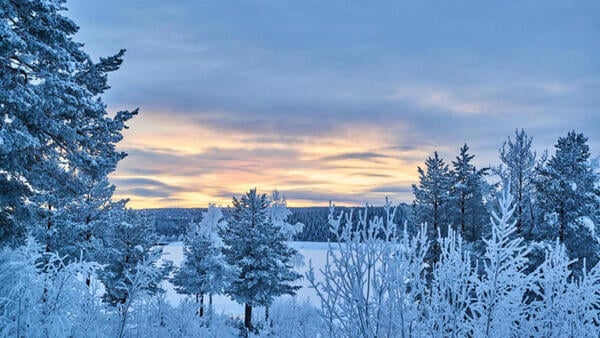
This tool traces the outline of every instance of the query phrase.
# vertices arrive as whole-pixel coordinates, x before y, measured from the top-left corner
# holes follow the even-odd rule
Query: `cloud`
[[[180,187],[167,184],[155,179],[136,177],[114,177],[110,180],[119,187],[119,193],[123,195],[145,197],[149,197],[153,198],[155,197],[168,198],[172,197],[176,193],[187,190],[183,187]]]
[[[121,178],[117,177],[112,179],[113,183],[125,185],[130,186],[140,186],[149,187],[166,190],[171,191],[175,191],[180,190],[180,188],[174,187],[154,179],[142,178],[138,177],[128,178]]]
[[[380,158],[389,158],[389,156],[383,154],[372,152],[356,152],[352,153],[346,153],[327,156],[320,160],[327,161],[350,160],[372,160]]]
[[[158,190],[143,188],[125,188],[121,190],[122,195],[123,194],[130,195],[133,197],[153,197],[170,198],[171,196],[172,195],[168,192],[163,190]]]
[[[412,193],[412,188],[410,184],[405,184],[407,185],[397,186],[380,186],[369,189],[369,192],[376,193]]]
[[[390,191],[410,200],[410,193],[401,190],[404,183],[416,178],[416,166],[435,150],[452,159],[465,141],[471,146],[479,166],[495,162],[499,145],[516,128],[524,128],[533,136],[537,148],[551,147],[557,138],[573,128],[589,135],[592,152],[600,150],[600,125],[596,123],[600,84],[596,22],[597,2],[591,1],[577,8],[560,1],[521,4],[472,2],[461,7],[423,2],[399,3],[392,1],[353,3],[341,0],[292,2],[269,1],[251,2],[186,1],[174,3],[155,0],[125,2],[81,0],[68,3],[70,16],[82,29],[76,37],[94,57],[109,55],[124,47],[128,49],[122,69],[109,75],[111,88],[103,98],[111,110],[140,107],[142,113],[132,120],[119,149],[130,153],[113,176],[119,195],[132,194],[132,206],[204,205],[210,200],[227,203],[232,192],[240,193],[253,186],[282,189],[307,204],[331,198],[361,204],[360,199],[375,199]]]

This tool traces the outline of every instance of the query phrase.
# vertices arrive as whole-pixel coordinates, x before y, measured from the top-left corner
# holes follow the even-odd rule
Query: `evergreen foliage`
[[[510,179],[511,185],[510,189],[515,197],[516,208],[515,215],[517,222],[516,226],[518,235],[523,232],[527,235],[532,232],[535,220],[534,199],[535,190],[534,183],[536,160],[536,152],[531,149],[532,140],[523,129],[519,130],[515,130],[514,141],[509,136],[507,141],[505,141],[500,149],[500,159],[502,162],[500,169],[500,174],[507,179]]]
[[[132,288],[138,292],[142,291],[154,294],[160,290],[160,283],[171,270],[168,264],[160,268],[156,264],[162,253],[162,249],[156,246],[156,237],[151,230],[151,222],[142,215],[133,212],[129,210],[116,210],[111,212],[102,228],[102,232],[100,238],[101,242],[95,245],[103,248],[102,252],[98,254],[96,258],[99,263],[103,264],[103,268],[98,274],[106,289],[103,298],[106,302],[114,306],[128,304]],[[140,277],[146,284],[140,284]]]
[[[419,184],[412,186],[415,198],[414,202],[416,215],[416,221],[420,224],[426,223],[429,227],[429,232],[432,237],[437,235],[437,231],[441,231],[445,235],[449,222],[448,209],[450,205],[451,196],[449,194],[452,183],[448,165],[441,159],[436,151],[432,157],[428,157],[425,162],[426,169],[424,170],[420,167],[417,168],[419,175]]]
[[[72,209],[102,209],[109,203],[106,196],[112,194],[113,187],[105,181],[106,176],[115,170],[117,164],[125,155],[114,147],[121,139],[125,123],[138,112],[121,111],[110,117],[99,95],[109,88],[107,84],[107,73],[117,70],[122,62],[123,51],[94,63],[81,44],[71,39],[78,29],[74,22],[62,15],[64,0],[7,0],[0,3],[0,81],[0,182],[8,197],[0,198],[1,244],[14,244],[23,242],[26,224],[36,225],[37,229],[34,233],[39,241],[45,245],[46,251],[73,254],[69,241],[76,227],[78,232],[89,233],[89,223],[76,218],[65,219]],[[91,201],[81,196],[87,195],[102,202]],[[96,212],[83,212],[90,215]]]
[[[453,184],[450,189],[449,198],[451,205],[447,206],[451,214],[449,221],[462,236],[467,240],[472,242],[478,240],[484,232],[483,230],[488,223],[488,213],[484,201],[485,182],[484,178],[487,173],[487,168],[478,170],[471,162],[475,156],[468,153],[469,147],[465,144],[460,148],[460,153],[452,163],[453,168],[451,172]]]
[[[301,276],[293,270],[291,259],[297,252],[285,243],[286,238],[278,225],[274,224],[270,218],[269,211],[270,202],[265,194],[258,194],[255,188],[238,198],[234,197],[227,228],[221,230],[221,236],[225,245],[223,252],[229,265],[234,269],[233,276],[227,286],[225,292],[234,300],[245,305],[245,325],[247,329],[253,330],[251,319],[253,307],[260,306],[269,307],[275,298],[285,294],[294,295],[299,286],[291,284]]]
[[[223,219],[223,215],[220,208],[211,203],[198,225],[191,224],[184,240],[184,261],[181,266],[176,272],[172,280],[177,292],[196,296],[196,300],[200,299],[201,305],[199,313],[202,317],[204,313],[204,295],[209,294],[209,313],[212,313],[212,295],[221,294],[231,273],[222,253],[223,243],[218,233],[224,229],[227,224]]]
[[[590,154],[587,139],[583,134],[573,131],[560,138],[555,146],[556,152],[544,165],[539,167],[536,181],[537,197],[544,221],[539,224],[536,232],[540,240],[554,241],[557,237],[561,243],[565,244],[569,257],[579,259],[575,265],[578,269],[582,268],[583,258],[587,259],[589,264],[595,265],[600,257],[600,244],[597,238],[597,226],[600,220],[600,191],[597,186],[598,176],[594,173],[590,163]]]

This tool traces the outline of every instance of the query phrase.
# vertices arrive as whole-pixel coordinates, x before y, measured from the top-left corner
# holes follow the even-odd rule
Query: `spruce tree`
[[[475,156],[468,153],[469,147],[465,144],[460,148],[460,153],[452,163],[453,169],[451,173],[453,182],[450,192],[451,210],[451,221],[464,238],[470,241],[479,240],[482,234],[481,229],[488,223],[489,217],[487,210],[484,203],[482,190],[485,184],[484,177],[487,172],[487,168],[478,170],[471,162]]]
[[[449,167],[438,155],[437,150],[432,157],[428,157],[425,162],[426,170],[424,170],[420,167],[417,168],[419,175],[419,184],[412,186],[415,198],[414,203],[417,223],[427,223],[429,227],[430,238],[436,238],[438,230],[445,234],[449,222],[448,213],[448,208],[451,196],[449,194],[451,186],[451,179]]]
[[[265,194],[258,194],[256,189],[252,189],[240,198],[233,197],[233,205],[227,227],[220,232],[225,246],[223,251],[227,262],[234,270],[233,275],[225,291],[234,300],[245,305],[245,316],[244,325],[249,330],[254,330],[251,320],[253,307],[263,306],[268,309],[275,297],[286,294],[294,295],[300,287],[291,284],[301,276],[293,270],[291,259],[297,252],[286,244],[286,239],[279,226],[273,223],[269,216],[269,208],[270,202]]]
[[[533,230],[535,214],[533,199],[534,199],[535,189],[533,182],[535,174],[536,156],[536,152],[531,149],[532,138],[527,135],[525,131],[516,129],[513,141],[510,137],[503,144],[499,151],[499,156],[502,163],[500,170],[500,174],[510,179],[511,185],[510,189],[515,197],[516,213],[515,211],[517,234],[526,233],[523,235],[527,235]]]

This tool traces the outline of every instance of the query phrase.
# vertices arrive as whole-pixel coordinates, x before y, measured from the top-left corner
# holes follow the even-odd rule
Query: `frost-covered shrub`
[[[317,308],[307,302],[300,303],[294,298],[277,299],[271,307],[271,312],[270,323],[266,324],[271,326],[270,333],[276,337],[303,338],[316,337],[326,332],[326,326],[319,313]]]
[[[428,334],[434,337],[452,336],[457,337],[472,335],[472,326],[469,320],[473,312],[472,298],[475,290],[476,274],[469,252],[463,248],[463,238],[455,231],[449,228],[447,237],[438,236],[438,244],[440,248],[440,255],[438,263],[433,268],[431,281],[425,299],[425,327]]]
[[[581,277],[573,276],[572,270],[575,260],[569,259],[563,244],[541,243],[534,248],[543,256],[535,265],[527,258],[531,249],[516,232],[515,209],[512,197],[508,191],[504,191],[498,200],[499,212],[492,215],[490,237],[484,238],[485,254],[480,260],[473,261],[473,254],[460,236],[450,229],[447,236],[438,235],[439,259],[426,277],[424,273],[424,259],[428,244],[423,231],[415,237],[393,231],[378,218],[367,221],[366,215],[361,215],[359,225],[341,227],[342,215],[335,217],[331,214],[330,223],[338,241],[329,245],[326,265],[321,271],[324,280],[318,280],[312,267],[306,276],[321,300],[321,315],[326,324],[325,336],[400,337],[521,337],[534,336],[555,337],[596,335],[600,327],[600,265],[582,271]],[[347,226],[351,217],[345,217]]]
[[[334,207],[330,207],[329,223],[337,241],[329,245],[325,267],[320,272],[323,276],[322,280],[317,279],[312,265],[306,276],[310,284],[316,291],[321,301],[321,313],[327,325],[327,336],[338,336],[342,337],[355,336],[369,337],[390,336],[405,336],[418,332],[418,320],[422,309],[418,299],[423,299],[424,261],[428,246],[424,228],[414,237],[410,237],[405,229],[398,235],[398,229],[394,221],[395,209],[388,200],[386,206],[386,220],[379,216],[369,220],[366,211],[359,214],[359,225],[352,224],[352,215],[340,213],[336,218]]]
[[[483,272],[475,281],[475,291],[476,297],[473,303],[473,317],[471,321],[474,335],[480,337],[519,336],[520,329],[519,324],[522,318],[526,317],[523,301],[530,277],[525,273],[528,262],[527,257],[529,250],[524,243],[523,238],[514,236],[516,229],[516,222],[513,218],[514,209],[512,196],[505,190],[499,201],[500,213],[492,213],[492,236],[484,240],[486,247],[483,263]]]
[[[65,264],[66,258],[54,254],[42,253],[42,248],[34,240],[28,239],[25,245],[15,249],[5,248],[0,252],[0,336],[33,337],[42,336],[59,337],[70,336],[77,332],[85,319],[89,325],[92,332],[100,325],[95,319],[91,319],[85,311],[94,311],[93,304],[89,303],[90,290],[83,281],[84,277],[91,275],[98,266],[92,263],[73,262],[69,264]]]

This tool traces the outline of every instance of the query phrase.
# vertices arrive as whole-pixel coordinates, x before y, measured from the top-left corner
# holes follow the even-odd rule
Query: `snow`
[[[297,250],[304,258],[304,264],[296,267],[296,271],[304,276],[308,269],[308,265],[309,259],[314,268],[317,278],[322,277],[319,270],[325,266],[328,242],[288,242],[289,245]],[[240,316],[244,314],[244,306],[233,301],[228,297],[223,295],[213,296],[213,303],[215,312],[219,313],[223,313],[236,316]],[[280,298],[296,298],[297,303],[302,303],[306,300],[311,304],[317,307],[320,307],[320,301],[313,289],[309,288],[309,284],[307,278],[302,278],[297,284],[302,286],[298,291],[296,297],[284,296]],[[162,260],[167,260],[172,261],[174,265],[179,267],[183,259],[183,242],[174,242],[164,246]],[[175,307],[178,304],[188,296],[176,293],[173,284],[168,281],[164,281],[163,285],[166,291],[167,302]]]
[[[582,216],[577,219],[577,223],[578,223],[589,231],[594,238],[595,236],[595,224],[593,220],[588,216]]]

